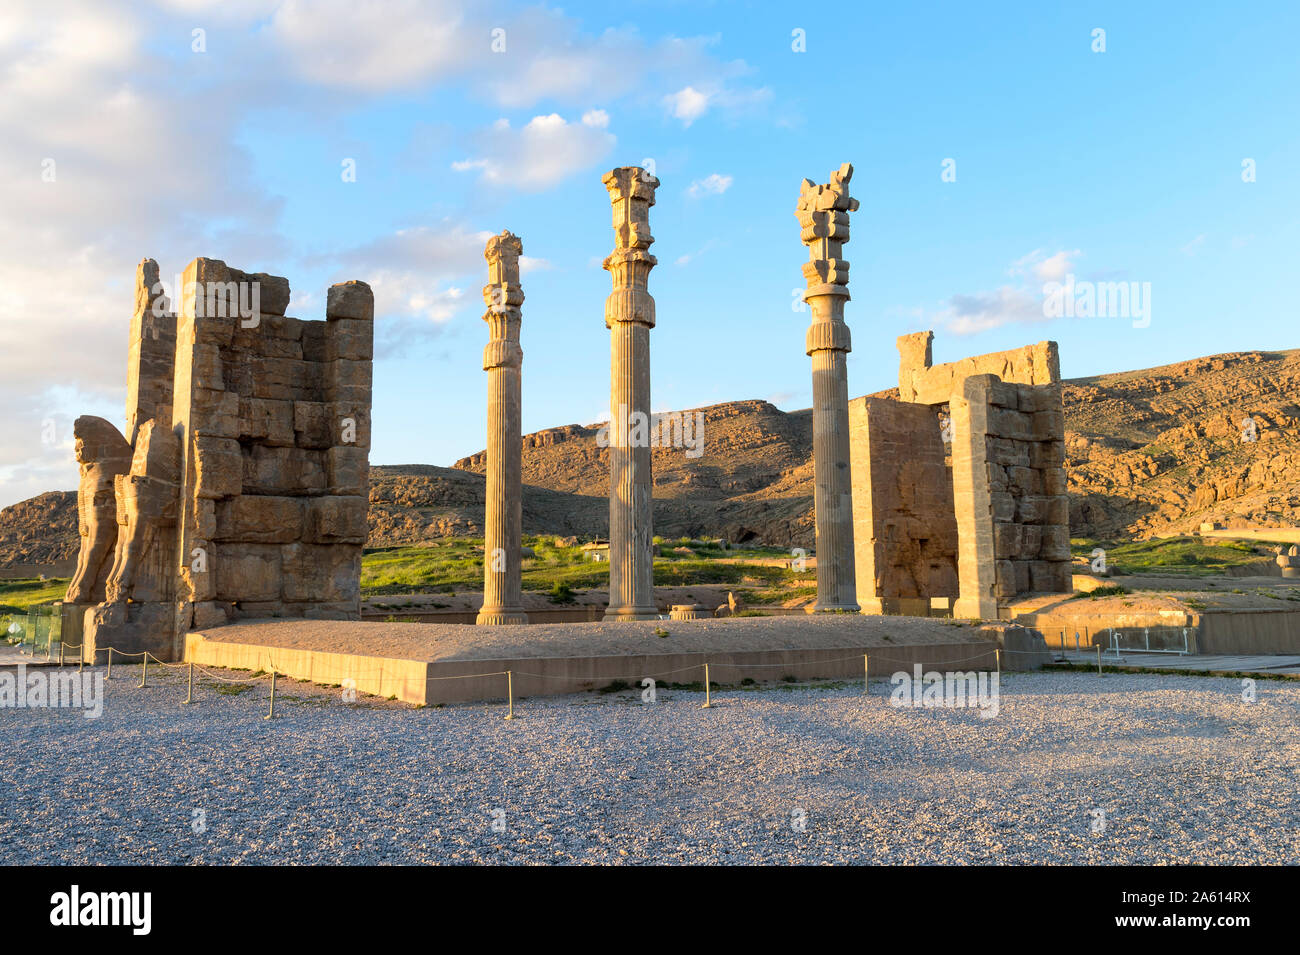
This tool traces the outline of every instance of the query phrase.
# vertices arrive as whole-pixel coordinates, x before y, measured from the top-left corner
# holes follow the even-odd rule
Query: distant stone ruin
[[[285,278],[234,270],[217,260],[198,258],[185,269],[179,314],[169,310],[153,259],[139,264],[128,362],[127,438],[101,418],[77,420],[82,546],[78,569],[64,604],[64,643],[83,642],[86,660],[111,647],[126,654],[148,651],[163,661],[181,657],[186,632],[248,618],[360,619],[360,555],[366,538],[373,350],[373,295],[364,282],[346,282],[329,288],[325,321],[304,321],[284,315],[291,295]]]
[[[849,402],[855,560],[858,598],[865,612],[928,615],[934,598],[946,598],[955,616],[997,620],[999,607],[1026,592],[1071,593],[1069,528],[1065,470],[1064,425],[1057,344],[1048,342],[935,366],[931,360],[932,331],[900,336],[900,401],[863,397]]]

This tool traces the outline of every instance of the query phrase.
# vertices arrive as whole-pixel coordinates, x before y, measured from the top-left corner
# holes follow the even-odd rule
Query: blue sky
[[[673,410],[738,398],[767,398],[788,411],[810,405],[810,371],[802,344],[808,316],[791,308],[805,257],[793,211],[802,177],[823,182],[842,161],[855,164],[852,238],[850,394],[863,394],[896,384],[896,335],[933,327],[938,362],[1050,338],[1059,342],[1066,377],[1146,367],[1215,352],[1296,347],[1295,264],[1300,247],[1300,68],[1294,49],[1300,15],[1296,4],[920,4],[580,3],[558,7],[442,2],[381,4],[371,13],[354,3],[173,0],[130,13],[111,4],[18,4],[0,19],[6,106],[0,107],[0,164],[6,232],[0,296],[0,347],[10,360],[5,403],[15,409],[0,432],[0,505],[75,483],[69,421],[83,411],[121,420],[134,263],[150,255],[170,277],[198,254],[290,277],[299,318],[322,318],[325,286],[352,277],[373,283],[379,304],[373,463],[448,463],[484,447],[482,248],[486,235],[508,227],[524,241],[524,431],[597,418],[608,409],[608,334],[601,321],[610,278],[598,265],[613,243],[603,171],[652,159],[662,184],[651,217],[659,265],[650,278],[659,318],[651,337],[653,407]],[[1078,280],[1150,283],[1150,324],[1138,328],[1126,317],[1044,319],[1043,284],[1069,274]],[[45,158],[58,161],[57,182],[39,180]],[[493,30],[504,30],[505,51],[492,52]],[[355,160],[355,183],[340,176],[344,161]],[[1255,182],[1243,182],[1243,160],[1254,160]]]

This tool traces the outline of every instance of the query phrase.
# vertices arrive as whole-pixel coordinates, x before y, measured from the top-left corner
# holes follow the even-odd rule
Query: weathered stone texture
[[[101,604],[85,614],[87,655],[111,646],[128,653],[145,649],[165,660],[174,658],[186,630],[256,615],[359,618],[360,552],[365,539],[373,345],[373,295],[363,282],[346,282],[329,290],[326,321],[308,322],[283,315],[291,296],[286,278],[237,271],[214,259],[196,259],[185,271],[179,313],[168,312],[152,259],[140,263],[131,332],[127,417],[131,443],[100,419],[78,420],[78,452],[86,493],[83,568],[69,593],[69,602]]]

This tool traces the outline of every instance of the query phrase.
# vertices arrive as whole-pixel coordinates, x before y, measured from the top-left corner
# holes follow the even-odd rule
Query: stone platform
[[[508,695],[506,671],[510,671],[515,697],[567,694],[601,688],[617,681],[638,686],[646,676],[662,683],[702,683],[706,662],[712,682],[730,684],[749,679],[759,682],[824,678],[862,679],[866,655],[872,676],[885,676],[921,663],[926,669],[964,671],[996,668],[997,637],[969,625],[918,618],[890,618],[839,614],[820,616],[536,625],[528,627],[272,620],[240,623],[188,635],[185,659],[198,665],[279,672],[292,678],[334,686],[351,679],[359,692],[423,704],[502,700]],[[1004,653],[1003,669],[1016,668],[1019,658]]]

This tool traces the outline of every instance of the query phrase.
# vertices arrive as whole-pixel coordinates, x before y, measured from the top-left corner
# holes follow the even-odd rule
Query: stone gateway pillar
[[[858,200],[850,198],[848,185],[854,169],[847,163],[831,176],[830,184],[818,185],[806,179],[802,183],[796,212],[801,228],[801,239],[810,249],[810,260],[802,266],[807,288],[804,297],[811,311],[811,324],[806,335],[806,352],[812,359],[817,579],[817,597],[808,612],[860,610],[856,599],[853,545],[846,356],[851,349],[850,332],[843,319],[844,303],[850,298],[847,290],[849,263],[841,258],[843,244],[849,240],[849,213],[858,209]]]
[[[483,317],[489,327],[489,341],[483,354],[483,367],[488,376],[488,412],[486,458],[486,508],[484,558],[484,600],[475,622],[480,625],[529,623],[521,602],[521,546],[522,524],[521,485],[521,375],[522,351],[519,342],[523,297],[518,266],[523,247],[518,237],[506,230],[489,240],[484,252],[489,268],[489,282],[482,291],[488,308]]]
[[[613,290],[606,303],[605,322],[611,333],[611,409],[609,441],[611,475],[610,508],[610,596],[605,620],[658,619],[653,590],[652,533],[652,478],[651,474],[649,331],[655,324],[655,302],[647,290],[648,276],[658,260],[648,251],[653,241],[647,217],[660,181],[640,167],[620,167],[602,176],[612,203],[616,247],[602,265],[612,276]]]

